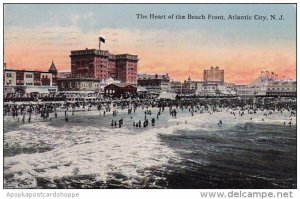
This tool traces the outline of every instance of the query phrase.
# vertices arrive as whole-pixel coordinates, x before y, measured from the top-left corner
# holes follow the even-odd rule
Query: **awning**
[[[169,93],[163,92],[159,95],[158,99],[167,99],[174,100],[176,98],[176,94],[174,93]]]
[[[31,88],[27,88],[26,91],[26,93],[36,93],[45,94],[49,94],[49,93],[48,89],[41,89]]]

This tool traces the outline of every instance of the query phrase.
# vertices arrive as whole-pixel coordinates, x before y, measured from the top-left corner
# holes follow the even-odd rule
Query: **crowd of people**
[[[187,109],[192,117],[196,112],[201,113],[205,112],[212,114],[222,109],[228,109],[237,110],[230,113],[237,117],[243,117],[245,113],[252,114],[254,115],[249,119],[252,120],[258,110],[265,111],[264,116],[267,117],[272,114],[281,114],[285,111],[288,111],[290,117],[295,116],[297,111],[296,98],[277,98],[263,97],[255,99],[251,98],[237,98],[198,98],[188,99],[166,100],[159,99],[147,100],[119,100],[108,102],[74,102],[76,103],[64,102],[32,103],[16,104],[12,103],[4,105],[4,116],[11,116],[19,122],[21,117],[21,122],[31,122],[31,118],[33,114],[39,116],[37,117],[43,120],[51,120],[53,117],[58,118],[58,108],[60,112],[64,111],[64,116],[65,122],[69,122],[69,111],[74,115],[76,111],[86,111],[97,110],[105,117],[106,113],[111,113],[112,118],[111,122],[111,126],[115,128],[123,126],[124,122],[123,118],[119,119],[115,119],[118,115],[118,110],[127,110],[129,117],[136,112],[137,109],[141,108],[144,112],[144,121],[139,120],[133,122],[132,126],[136,128],[145,128],[149,126],[150,122],[152,126],[155,126],[155,122],[166,109],[168,110],[171,118],[176,118],[179,110]],[[157,108],[158,110],[156,114],[152,115],[152,108]],[[222,125],[221,119],[217,124]],[[260,119],[264,122],[264,118]],[[291,120],[288,124],[291,125]]]

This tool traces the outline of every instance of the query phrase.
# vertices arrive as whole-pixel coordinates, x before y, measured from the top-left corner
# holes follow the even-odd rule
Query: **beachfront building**
[[[101,79],[100,81],[100,85],[99,83],[100,87],[100,90],[104,92],[104,89],[107,85],[117,83],[122,83],[120,82],[122,81],[118,80],[113,79],[115,78],[109,77],[106,79]]]
[[[5,68],[3,76],[4,80],[4,97],[12,97],[18,95],[18,97],[23,96],[29,96],[32,94],[40,95],[43,94],[52,94],[56,93],[58,89],[56,85],[56,77],[57,71],[53,61],[49,70],[49,71],[22,70],[10,69]]]
[[[184,80],[184,82],[182,84],[182,89],[181,93],[187,95],[195,94],[195,93],[197,89],[198,84],[202,82],[198,81],[195,81],[191,80],[190,76],[188,79],[189,80]]]
[[[203,76],[203,80],[206,82],[213,82],[224,83],[224,71],[223,69],[219,69],[219,66],[213,67],[213,66],[209,69],[204,70]]]
[[[297,82],[294,80],[281,80],[277,81],[272,81],[268,83],[267,88],[266,95],[269,96],[273,96],[290,97],[296,97],[297,95]]]
[[[58,78],[58,92],[61,94],[65,95],[68,100],[71,101],[98,100],[104,97],[104,90],[107,85],[115,83],[122,83],[118,80],[114,80],[114,79],[110,77],[106,79],[89,78],[79,77],[68,77],[66,78]]]
[[[251,83],[247,85],[236,85],[235,88],[236,92],[238,96],[276,96],[274,97],[281,96],[296,96],[296,90],[297,84],[295,80],[279,80],[274,73],[270,73],[266,71],[267,72],[262,72],[260,76],[257,78]]]
[[[76,101],[80,102],[87,101],[94,101],[103,97],[103,90],[101,90],[101,84],[99,79],[95,78],[85,78],[81,77],[75,78],[70,77],[68,78],[59,78],[57,79],[58,85],[58,91],[60,94],[65,96],[68,101],[72,102]]]
[[[236,85],[235,88],[236,92],[238,96],[264,96],[266,95],[267,87],[268,83],[264,83],[261,85],[251,85],[253,86],[245,85]]]
[[[94,91],[92,92],[100,91],[100,80],[95,78],[59,78],[58,81],[58,88],[59,92],[63,92],[65,91],[69,92],[74,91],[83,91],[81,92],[90,91]]]
[[[170,83],[171,92],[173,93],[180,94],[182,93],[182,86],[181,81],[173,81],[173,79]]]
[[[95,78],[101,80],[106,78],[111,77],[116,80],[119,80],[124,83],[136,84],[137,80],[137,76],[138,56],[129,54],[120,54],[114,55],[106,51],[94,49],[87,49],[81,50],[72,51],[70,56],[71,60],[71,71],[72,77],[81,78],[81,77],[86,78]]]
[[[155,93],[160,94],[158,93],[170,91],[170,78],[168,74],[168,73],[164,75],[160,74],[138,74],[137,85],[144,88],[150,93]]]
[[[204,83],[204,81],[197,89],[196,94],[199,96],[217,96],[218,94],[218,87],[217,89],[218,85],[218,84],[214,82],[208,82]]]
[[[195,93],[198,96],[232,96],[236,95],[236,93],[234,89],[231,85],[224,82],[224,70],[219,68],[217,65],[216,67],[212,67],[209,69],[205,69],[203,72],[203,81],[191,81],[190,78],[186,82],[187,85],[190,87],[185,89],[189,89],[191,93]],[[188,86],[183,86],[186,87]]]
[[[225,83],[211,82],[202,82],[198,84],[196,92],[196,95],[201,96],[236,96],[236,92],[232,84]]]
[[[249,84],[245,85],[235,85],[235,89],[238,96],[266,96],[269,82],[273,82],[275,79],[267,73],[261,73],[261,75],[257,77],[254,81]]]
[[[108,85],[104,88],[104,92],[106,96],[113,97],[125,97],[125,98],[133,96],[137,94],[137,87],[133,85],[125,83],[114,83],[109,85]]]

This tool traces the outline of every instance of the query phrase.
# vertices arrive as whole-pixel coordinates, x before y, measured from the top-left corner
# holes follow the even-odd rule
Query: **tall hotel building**
[[[136,84],[137,82],[137,73],[138,57],[137,55],[123,54],[114,55],[106,51],[94,49],[87,49],[81,50],[72,51],[70,56],[71,60],[71,71],[72,77],[78,78],[82,77],[87,78],[106,79],[110,77],[125,83]]]
[[[203,78],[205,82],[213,82],[224,83],[224,71],[223,69],[219,69],[219,67],[218,66],[214,67],[216,68],[212,67],[208,70],[204,70],[204,78]]]

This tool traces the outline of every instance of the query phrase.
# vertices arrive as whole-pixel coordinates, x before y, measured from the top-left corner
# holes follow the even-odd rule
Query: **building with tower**
[[[47,71],[28,70],[24,70],[10,69],[12,67],[4,68],[4,96],[29,96],[34,93],[35,94],[53,94],[57,92],[56,80],[57,70],[52,60],[52,63],[49,70]]]
[[[187,80],[184,80],[183,84],[182,82],[182,88],[181,93],[186,94],[195,94],[195,92],[197,89],[197,85],[198,81],[193,81],[190,76],[189,76]]]

